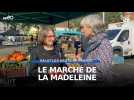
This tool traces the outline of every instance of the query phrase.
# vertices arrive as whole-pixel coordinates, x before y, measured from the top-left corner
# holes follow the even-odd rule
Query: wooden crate
[[[27,65],[26,62],[22,62],[23,67],[22,65],[22,67],[17,67],[19,68],[15,67],[11,66],[13,67],[7,67],[3,66],[5,67],[0,67],[0,76],[3,77],[25,77],[26,75],[26,69]]]
[[[26,76],[26,72],[25,68],[13,69],[15,68],[7,68],[3,69],[0,69],[0,75],[3,77],[25,77]]]

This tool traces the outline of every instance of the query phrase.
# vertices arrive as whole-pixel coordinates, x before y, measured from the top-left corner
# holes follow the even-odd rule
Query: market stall
[[[90,14],[90,12],[0,12],[0,21],[5,22],[13,22],[24,23],[41,24],[50,25],[54,25],[61,22],[66,21],[68,21],[68,26],[69,24],[69,20],[75,18],[85,15]],[[23,53],[20,51],[16,51],[12,52],[9,54],[3,55],[3,51],[2,50],[0,57],[0,76],[3,77],[23,77],[27,75],[27,70],[26,72],[28,65],[27,66],[28,62],[29,59],[27,54]],[[8,51],[10,52],[11,51],[7,49],[7,51]]]
[[[27,75],[26,72],[27,67],[26,69],[27,66],[28,68],[28,59],[27,55],[19,51],[14,51],[14,52],[8,55],[2,56],[0,56],[0,76],[3,77],[25,77]]]

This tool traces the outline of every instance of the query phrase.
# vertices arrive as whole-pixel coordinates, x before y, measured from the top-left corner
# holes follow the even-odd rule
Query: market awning
[[[43,24],[48,24],[46,25],[50,24],[53,25],[51,24],[55,24],[65,21],[75,18],[82,16],[84,16],[91,13],[92,12],[0,12],[0,21],[10,21],[24,23],[28,23]]]

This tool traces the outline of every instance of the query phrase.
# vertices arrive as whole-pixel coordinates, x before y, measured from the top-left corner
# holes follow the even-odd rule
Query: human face
[[[130,20],[134,20],[134,12],[125,12],[124,15],[125,16],[129,18]]]
[[[53,46],[53,44],[55,40],[55,36],[53,32],[54,31],[49,30],[47,36],[45,36],[44,40],[44,44],[47,46]]]
[[[129,17],[130,17],[131,20],[134,20],[134,12],[132,13],[131,13]]]
[[[83,35],[85,36],[83,37],[90,38],[92,35],[93,37],[93,32],[91,27],[86,25],[82,25],[84,26],[80,26],[80,30]]]

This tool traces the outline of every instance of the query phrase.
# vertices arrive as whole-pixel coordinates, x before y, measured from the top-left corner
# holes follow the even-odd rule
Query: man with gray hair
[[[64,59],[64,55],[57,46],[54,45],[56,39],[53,29],[45,26],[41,28],[38,38],[39,43],[37,47],[33,48],[31,51],[31,61],[38,60],[36,61],[45,60],[55,60]],[[44,66],[48,68],[48,71],[50,67],[67,67],[66,64],[60,63],[56,63],[56,64],[51,62],[49,63],[41,64],[43,63],[35,64],[31,63],[29,70],[29,76],[33,78],[36,78],[37,80],[38,74],[38,67],[39,67],[43,68]],[[74,83],[72,82],[66,82],[62,81],[64,82],[59,81],[50,80],[46,81],[40,82],[35,82],[35,86],[41,86],[45,87],[50,86],[64,86],[68,84],[70,86]],[[50,74],[52,73],[47,73],[49,80],[50,78]]]
[[[31,51],[31,58],[32,62],[33,60],[37,60],[46,59],[44,60],[49,59],[63,59],[64,55],[63,57],[63,54],[61,54],[60,49],[58,47],[54,46],[54,43],[56,39],[55,36],[53,29],[49,28],[50,27],[43,26],[40,31],[40,32],[38,36],[38,42],[39,42],[37,47],[33,48]],[[39,66],[48,66],[46,67],[54,66],[56,67],[57,65],[57,67],[61,65],[57,64],[31,64],[29,71],[29,75],[37,77],[38,72],[37,74],[38,65]]]
[[[80,23],[80,30],[86,41],[86,42],[84,40],[84,44],[86,43],[86,45],[84,49],[83,47],[84,51],[84,52],[82,56],[82,59],[98,59],[100,60],[100,64],[90,64],[86,65],[85,63],[84,67],[88,67],[86,66],[92,67],[92,66],[96,67],[97,71],[97,79],[98,81],[102,81],[108,83],[109,83],[113,80],[111,67],[112,63],[112,47],[108,39],[107,38],[106,34],[104,34],[104,25],[102,20],[99,15],[93,14],[93,15],[89,15],[83,18]]]

